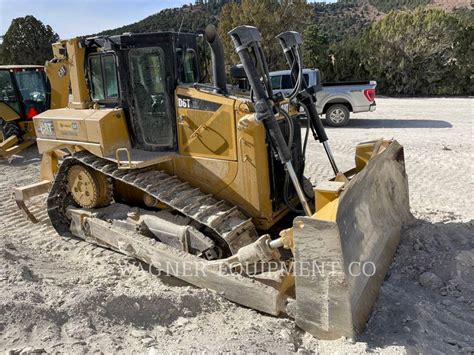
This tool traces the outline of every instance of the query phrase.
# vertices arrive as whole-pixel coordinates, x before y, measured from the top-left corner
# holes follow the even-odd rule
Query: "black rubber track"
[[[66,214],[66,207],[75,204],[67,187],[67,173],[70,167],[77,164],[81,164],[104,174],[113,180],[117,180],[135,187],[154,197],[159,201],[173,208],[180,213],[192,219],[208,231],[209,236],[219,244],[225,243],[231,254],[235,252],[241,247],[254,241],[259,237],[251,220],[236,208],[228,205],[223,201],[218,200],[211,195],[207,195],[183,182],[176,177],[159,170],[148,168],[129,170],[119,170],[116,163],[93,155],[84,150],[64,159],[54,181],[47,200],[48,214],[53,226],[60,235],[68,234],[70,226],[70,221]]]

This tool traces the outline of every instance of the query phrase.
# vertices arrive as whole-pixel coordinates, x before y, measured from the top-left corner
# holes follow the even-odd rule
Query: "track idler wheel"
[[[107,176],[86,166],[77,164],[79,165],[73,165],[68,171],[68,188],[75,202],[81,207],[91,209],[108,205],[111,201],[112,195],[111,186],[109,183]]]

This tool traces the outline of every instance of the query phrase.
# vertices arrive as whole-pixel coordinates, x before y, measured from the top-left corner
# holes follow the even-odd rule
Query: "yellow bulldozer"
[[[36,136],[32,118],[50,108],[66,107],[68,100],[68,87],[63,87],[61,92],[52,92],[44,66],[34,65],[0,65],[0,158],[7,158],[22,151],[35,143]]]
[[[54,45],[55,59],[48,64],[52,88],[61,93],[70,84],[72,98],[67,107],[45,111],[34,117],[38,148],[42,155],[40,183],[15,189],[14,198],[32,220],[24,200],[47,191],[47,209],[52,225],[60,235],[71,235],[136,258],[196,286],[214,290],[229,300],[274,316],[287,315],[295,319],[297,325],[319,338],[354,337],[363,330],[399,241],[402,226],[410,217],[403,148],[394,140],[378,140],[359,144],[355,149],[355,167],[347,172],[340,171],[329,146],[328,139],[315,108],[316,87],[308,87],[302,74],[301,37],[297,32],[283,32],[278,38],[296,84],[287,98],[273,93],[259,31],[252,26],[240,26],[229,32],[252,89],[250,97],[234,96],[226,82],[222,45],[214,26],[208,26],[203,34],[165,32],[77,38]],[[334,174],[312,188],[304,174],[306,145],[311,136],[323,145]],[[204,83],[199,42],[203,36],[207,42],[212,54],[212,83]],[[67,84],[57,78],[60,71],[66,72]],[[304,108],[305,120],[292,107]]]

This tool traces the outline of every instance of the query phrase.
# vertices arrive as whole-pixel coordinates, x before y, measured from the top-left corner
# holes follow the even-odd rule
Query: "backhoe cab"
[[[71,233],[75,236],[137,258],[197,286],[215,290],[232,301],[272,315],[285,313],[295,317],[297,324],[317,337],[329,339],[354,336],[362,331],[399,241],[401,226],[409,220],[408,192],[402,147],[395,141],[381,140],[363,143],[356,147],[355,168],[345,172],[339,171],[315,106],[315,88],[308,87],[302,74],[301,37],[297,32],[283,32],[278,37],[296,85],[288,97],[274,96],[259,32],[254,26],[240,26],[229,32],[252,90],[251,97],[238,97],[228,92],[225,79],[222,45],[213,26],[207,26],[205,37],[212,51],[213,84],[203,83],[196,34],[169,32],[72,39],[56,45],[55,58],[46,68],[53,88],[65,86],[56,75],[66,69],[72,94],[68,107],[48,110],[36,116],[34,120],[39,151],[43,154],[40,184],[15,189],[15,199],[31,220],[24,199],[48,190],[47,207],[51,223],[60,235]],[[304,188],[304,157],[309,135],[322,144],[334,175],[314,188],[315,197]],[[304,139],[301,134],[299,116],[282,109],[289,104],[299,105],[305,110],[307,118]],[[372,263],[371,275],[360,271],[366,263]]]
[[[35,136],[33,124],[33,117],[49,108],[49,100],[47,80],[43,66],[25,65],[5,65],[0,67],[0,157],[5,158],[21,151],[35,142]]]

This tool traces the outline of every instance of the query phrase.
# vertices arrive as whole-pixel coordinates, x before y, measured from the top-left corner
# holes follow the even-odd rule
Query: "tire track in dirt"
[[[77,239],[65,238],[60,237],[51,225],[46,208],[46,194],[35,197],[25,203],[33,214],[38,219],[38,223],[34,224],[28,220],[18,208],[12,197],[12,191],[15,186],[22,186],[18,181],[10,179],[2,179],[0,183],[0,201],[2,201],[2,207],[0,210],[0,220],[5,229],[13,231],[19,243],[38,247],[42,250],[47,251],[56,247],[63,247],[67,242],[70,251],[78,255],[89,253],[96,248],[104,251],[104,253],[98,252],[94,254],[99,257],[109,253],[114,253],[112,251],[92,245],[88,243]],[[23,170],[21,182],[28,184],[36,181],[35,177],[38,175],[38,167],[35,163],[21,168]],[[12,177],[18,175],[19,166],[2,161],[3,176]],[[31,148],[25,151],[25,161],[38,159],[29,157],[36,156],[35,150]]]
[[[147,353],[151,351],[181,352],[190,351],[293,352],[297,350],[324,353],[379,353],[402,354],[405,347],[416,353],[466,352],[473,343],[472,292],[467,277],[474,235],[472,223],[467,222],[472,216],[472,142],[471,99],[377,99],[377,112],[361,116],[362,120],[348,128],[327,130],[335,156],[342,170],[353,166],[355,144],[362,141],[394,137],[404,146],[413,212],[420,218],[417,225],[404,233],[396,258],[382,288],[373,314],[362,339],[368,343],[343,340],[332,342],[319,341],[295,328],[294,323],[287,319],[270,317],[233,304],[208,291],[194,288],[165,275],[155,275],[146,271],[126,257],[75,239],[59,238],[49,222],[44,206],[44,198],[33,199],[28,205],[41,222],[35,226],[28,223],[10,198],[11,187],[37,181],[39,158],[33,147],[10,162],[0,162],[0,285],[2,292],[0,299],[0,349],[22,348],[28,345],[42,347],[51,352],[80,353],[99,351],[106,353]],[[330,177],[332,173],[320,143],[310,142],[308,148],[306,173],[317,182]],[[444,283],[441,289],[432,290],[420,285],[419,277],[425,270],[438,274]]]

